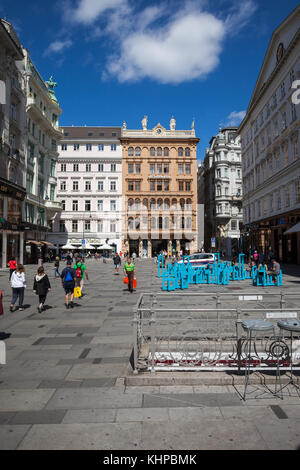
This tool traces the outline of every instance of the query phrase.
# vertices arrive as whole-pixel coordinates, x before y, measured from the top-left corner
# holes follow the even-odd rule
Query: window
[[[65,211],[66,209],[66,201],[65,200],[61,200],[61,202],[62,210]]]
[[[150,191],[155,191],[155,182],[156,181],[152,180],[150,182]]]
[[[116,164],[111,164],[111,172],[116,172]]]
[[[34,174],[30,172],[27,172],[26,179],[26,188],[28,193],[33,193],[33,184]]]
[[[85,181],[85,190],[87,191],[91,191],[91,181]]]
[[[60,189],[61,191],[65,191],[66,189],[66,181],[61,181],[60,185]]]
[[[137,147],[135,150],[135,154],[136,156],[140,156],[141,155],[141,151],[140,147]]]
[[[61,146],[61,150],[64,151],[68,150],[67,149],[67,144],[62,144]]]
[[[103,200],[98,200],[97,203],[97,207],[98,211],[103,211]]]
[[[290,205],[290,188],[291,187],[287,186],[285,192],[285,203],[286,207],[289,207]]]
[[[158,174],[162,174],[162,164],[158,163],[157,166],[157,172]]]
[[[162,181],[161,180],[157,180],[157,191],[162,191]]]
[[[178,148],[178,156],[183,156],[183,148],[179,147],[181,148]]]
[[[165,180],[164,183],[164,191],[169,191],[169,180]]]
[[[51,150],[56,152],[57,150],[57,144],[56,140],[52,139],[51,142]]]
[[[72,210],[74,211],[78,211],[78,200],[73,200],[72,205]]]
[[[156,229],[156,218],[155,217],[151,217],[151,229]]]
[[[31,163],[29,164],[34,165],[34,145],[29,142],[28,143],[28,161],[29,159],[28,163]]]
[[[128,202],[128,210],[133,210],[134,208],[134,201],[133,199],[129,199]]]
[[[135,199],[135,208],[136,210],[140,210],[140,199]]]
[[[116,231],[116,223],[114,222],[110,222],[110,231],[111,233],[115,233]]]
[[[79,187],[79,181],[75,180],[77,181],[73,181],[73,191],[78,191]]]
[[[76,151],[79,150],[80,147],[79,144],[74,144],[73,148],[75,152]]]
[[[183,174],[184,170],[183,172],[183,164],[178,164],[178,174]]]
[[[190,156],[190,148],[185,148],[185,156]]]
[[[128,191],[134,191],[134,182],[133,181],[129,181],[128,184]]]
[[[232,220],[231,223],[231,230],[237,230],[237,221],[236,220]]]
[[[169,150],[166,146],[164,149],[164,156],[169,156]]]
[[[186,174],[191,174],[191,165],[190,164],[186,164],[185,166],[186,172]]]
[[[65,223],[65,221],[60,221],[59,226],[59,231],[62,232],[66,232]]]
[[[103,191],[104,187],[103,181],[98,181],[98,191]]]
[[[192,208],[192,203],[191,199],[187,199],[186,204],[186,208],[187,210],[191,210]]]
[[[84,224],[84,228],[85,232],[89,232],[91,231],[91,227],[89,219],[88,221],[85,221]]]
[[[86,149],[87,151],[91,151],[92,149],[92,145],[90,144],[86,144]]]
[[[56,186],[51,184],[50,187],[50,200],[53,201],[55,200],[55,188]]]
[[[296,204],[299,204],[300,202],[300,179],[298,179],[295,184],[295,192],[296,200]]]
[[[79,165],[80,164],[77,163],[73,164],[73,170],[74,172],[78,172],[79,170]]]
[[[137,181],[135,183],[135,191],[140,191],[140,183],[141,182]]]
[[[128,164],[128,174],[133,174],[134,172],[134,165],[132,164]]]
[[[129,147],[128,150],[128,156],[134,156],[134,151],[133,147]]]
[[[140,174],[141,172],[141,168],[140,164],[136,164],[135,169],[136,174]]]
[[[110,184],[110,191],[116,191],[116,181],[111,181]]]
[[[98,151],[104,151],[104,145],[103,144],[99,144],[98,147]]]
[[[104,166],[101,162],[99,165],[98,163],[98,172],[103,172],[104,170]]]
[[[155,164],[150,164],[150,174],[155,174]]]
[[[44,164],[45,156],[44,154],[40,152],[39,154],[38,163],[38,167],[40,172],[43,173],[44,173]]]
[[[102,233],[103,231],[103,222],[102,220],[98,220],[98,225],[97,223],[98,227],[97,225],[98,232]]]
[[[112,211],[116,211],[116,202],[115,200],[111,200],[110,203],[110,210]]]
[[[185,190],[187,191],[191,191],[191,183],[190,182],[186,182],[185,186]]]
[[[89,200],[85,200],[85,211],[91,211],[91,201]]]
[[[184,189],[184,182],[183,181],[179,181],[179,191],[183,191]]]
[[[92,136],[94,134],[92,132],[88,132],[88,136]]]
[[[91,172],[91,163],[86,163],[86,172]]]
[[[156,148],[152,147],[150,149],[150,156],[155,156],[155,149]]]
[[[164,164],[164,174],[169,174],[169,164]]]
[[[158,147],[157,150],[157,156],[162,156],[162,148]]]
[[[116,151],[116,144],[111,144],[111,151]]]
[[[61,170],[59,171],[63,172],[66,172],[66,164],[65,163],[61,164],[61,168],[60,166]]]

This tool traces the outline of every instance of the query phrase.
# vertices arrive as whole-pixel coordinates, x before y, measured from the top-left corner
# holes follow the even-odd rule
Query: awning
[[[289,229],[285,232],[284,231],[284,235],[286,235],[294,233],[300,232],[300,222],[298,223]]]
[[[104,244],[100,246],[99,245],[98,249],[103,250],[112,250],[113,248],[113,247],[107,244]]]
[[[74,247],[74,246],[70,244],[67,244],[60,247],[62,249],[66,249],[70,250],[73,249],[77,249],[77,247]]]
[[[29,240],[25,243],[28,244],[33,244],[38,246],[42,246],[43,245],[39,242],[34,240]]]

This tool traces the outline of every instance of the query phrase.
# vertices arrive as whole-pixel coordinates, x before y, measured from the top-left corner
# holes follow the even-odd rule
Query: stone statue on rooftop
[[[148,119],[147,116],[144,116],[143,120],[142,118],[142,126],[143,130],[147,130],[147,123]]]
[[[173,131],[175,130],[176,125],[176,121],[173,115],[170,121],[170,130]]]

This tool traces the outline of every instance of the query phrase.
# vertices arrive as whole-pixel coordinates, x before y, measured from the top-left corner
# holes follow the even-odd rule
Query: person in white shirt
[[[24,291],[26,287],[25,269],[23,265],[19,264],[16,269],[13,273],[10,280],[11,285],[12,289],[12,299],[10,307],[10,311],[13,311],[13,308],[15,303],[19,298],[19,311],[20,311],[24,310],[23,305],[24,295]]]

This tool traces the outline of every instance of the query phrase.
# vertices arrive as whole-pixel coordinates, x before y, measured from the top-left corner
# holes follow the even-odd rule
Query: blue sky
[[[61,126],[72,125],[121,126],[125,119],[128,128],[141,128],[141,120],[144,115],[148,115],[148,127],[152,128],[159,122],[168,128],[171,115],[175,116],[177,129],[189,129],[194,118],[197,137],[201,139],[198,148],[198,159],[202,159],[211,137],[218,132],[218,125],[238,125],[248,105],[272,32],[299,3],[295,0],[147,0],[61,0],[45,3],[38,0],[0,0],[0,14],[13,24],[21,42],[30,52],[33,61],[45,81],[52,75],[58,83],[56,94],[63,111],[60,121]]]

